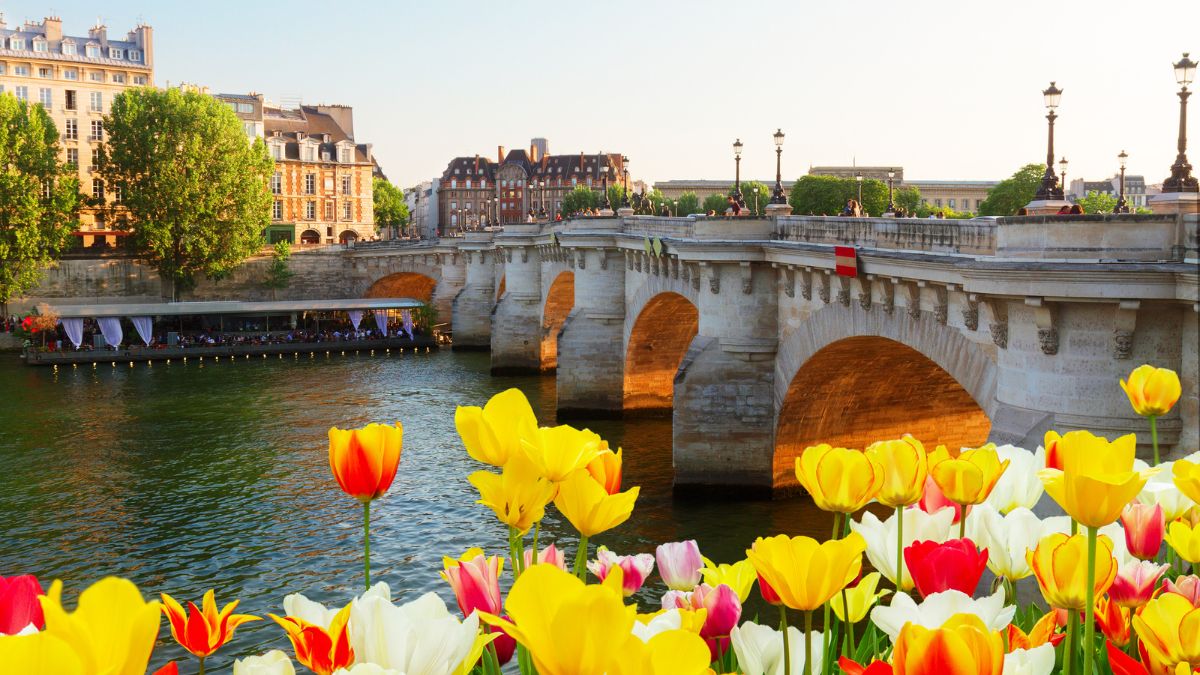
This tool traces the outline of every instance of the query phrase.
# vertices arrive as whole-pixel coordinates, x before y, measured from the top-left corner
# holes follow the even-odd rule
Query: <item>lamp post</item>
[[[740,189],[740,162],[743,146],[739,138],[734,140],[733,147],[735,158],[735,188],[732,196],[740,206],[743,202],[743,198]]]
[[[778,128],[773,137],[776,148],[777,158],[777,172],[774,190],[770,203],[773,204],[787,204],[787,199],[783,189],[781,177],[781,159],[782,147],[784,140],[784,133]]]
[[[1053,165],[1054,145],[1054,123],[1057,117],[1055,110],[1058,106],[1063,91],[1052,81],[1049,88],[1043,91],[1045,107],[1050,111],[1047,115],[1048,125],[1048,143],[1046,169],[1043,179],[1035,195],[1035,200],[1043,201],[1052,200],[1062,200],[1064,196],[1062,188],[1058,184],[1058,180],[1055,174]]]
[[[669,200],[670,208],[670,212],[673,217],[677,216],[676,204],[676,200]]]
[[[610,166],[606,165],[603,171],[602,180],[603,199],[602,200],[602,210],[606,212],[611,212],[612,208],[611,201],[609,197],[608,182],[610,171]]]
[[[1067,175],[1068,160],[1064,156],[1058,161],[1060,181],[1064,192],[1064,199],[1068,190],[1068,186],[1066,177]]]
[[[631,205],[629,199],[629,191],[628,187],[629,177],[629,157],[622,155],[622,169],[624,181],[623,183],[622,208],[629,208]]]
[[[1175,162],[1171,168],[1171,176],[1163,182],[1162,192],[1166,193],[1189,192],[1193,193],[1200,192],[1200,181],[1195,177],[1191,175],[1191,166],[1186,157],[1186,110],[1187,100],[1191,93],[1188,89],[1188,85],[1192,82],[1196,71],[1197,63],[1189,59],[1188,53],[1184,53],[1182,59],[1174,65],[1174,69],[1176,80],[1182,86],[1179,93],[1180,103],[1180,111],[1178,141],[1178,154]]]
[[[1126,214],[1130,212],[1125,196],[1125,174],[1128,155],[1123,149],[1118,156],[1120,169],[1119,190],[1119,197],[1116,205],[1114,209],[1114,214]]]
[[[887,173],[888,179],[888,188],[889,192],[888,203],[886,210],[887,213],[895,214],[894,195],[894,185],[895,169],[889,168]]]
[[[547,218],[548,216],[545,206],[545,194],[546,182],[544,178],[538,180],[539,192],[539,216],[542,218]]]
[[[862,206],[862,186],[864,177],[860,170],[859,172],[856,172],[855,178],[857,183],[858,193],[858,202],[860,209]]]

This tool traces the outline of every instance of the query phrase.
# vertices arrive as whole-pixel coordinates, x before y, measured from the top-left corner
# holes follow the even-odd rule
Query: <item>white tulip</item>
[[[932,594],[926,598],[918,605],[908,594],[896,593],[888,606],[878,605],[871,612],[871,620],[894,641],[905,624],[912,623],[931,629],[939,628],[955,614],[972,614],[980,618],[990,631],[1002,631],[1011,623],[1016,611],[1016,606],[1005,606],[1005,593],[1003,587],[994,594],[977,600],[957,590],[949,590]]]
[[[865,511],[860,522],[851,521],[850,528],[861,535],[867,543],[867,556],[873,567],[894,584],[896,580],[897,552],[897,517],[895,513],[882,522],[871,512]],[[930,540],[942,543],[949,539],[954,516],[954,508],[946,506],[931,515],[918,508],[907,508],[903,510],[903,546],[907,547],[916,541]],[[911,590],[915,584],[905,564],[902,588]]]
[[[295,675],[295,670],[291,661],[287,654],[279,650],[273,650],[261,655],[251,656],[236,660],[233,665],[233,675]]]
[[[1047,643],[1031,649],[1017,649],[1005,655],[1002,672],[1006,675],[1050,675],[1055,665],[1055,650],[1052,644]]]
[[[442,599],[434,593],[427,593],[416,600],[399,606],[392,604],[386,595],[367,593],[352,604],[350,620],[350,640],[358,662],[371,663],[410,675],[451,675],[471,653],[478,633],[478,617],[474,612],[464,621],[460,621],[448,611]]]
[[[631,632],[643,642],[647,643],[655,636],[666,631],[680,629],[682,625],[682,617],[679,609],[671,609],[655,616],[647,623],[643,623],[639,620],[635,620]]]
[[[1037,472],[1045,467],[1045,450],[1040,445],[1036,452],[1030,452],[1026,449],[1010,445],[1004,445],[996,448],[1000,461],[1009,460],[1009,466],[999,479],[985,502],[1000,512],[1006,514],[1019,507],[1033,509],[1043,495],[1044,487]]]
[[[335,671],[333,675],[406,675],[403,673],[393,669],[387,669],[372,663],[359,663],[348,669],[342,668]]]
[[[1029,508],[1017,507],[1004,516],[993,506],[985,502],[972,509],[966,525],[967,535],[981,549],[986,548],[988,552],[987,566],[995,575],[1014,581],[1030,576],[1032,572],[1026,561],[1026,551],[1035,549],[1042,535],[1042,522]]]
[[[782,633],[770,627],[747,621],[730,632],[731,643],[742,671],[745,675],[784,675],[784,643]],[[804,671],[805,651],[803,634],[796,628],[789,626],[788,631],[791,675],[799,675]],[[821,673],[823,660],[823,636],[821,632],[815,631],[808,634],[813,660],[812,673]]]
[[[1197,503],[1183,494],[1175,485],[1173,473],[1173,461],[1159,464],[1157,473],[1151,476],[1137,497],[1139,502],[1152,506],[1158,503],[1162,508],[1165,522],[1170,523],[1181,517]],[[1142,471],[1150,468],[1148,464],[1141,460],[1135,460],[1134,470]]]
[[[1127,547],[1124,531],[1118,520],[1117,522],[1098,529],[1098,534],[1108,537],[1112,545],[1113,556],[1117,561],[1119,570],[1128,565],[1136,564],[1139,560],[1130,554]],[[1042,520],[1042,528],[1041,537],[1056,533],[1060,533],[1070,535],[1071,520],[1069,516],[1057,516],[1048,518]],[[1086,528],[1079,528],[1079,534],[1086,534]]]
[[[328,629],[337,613],[341,608],[327,608],[323,604],[310,600],[301,593],[286,595],[283,604],[286,616],[294,617],[323,628]],[[390,603],[391,593],[389,585],[385,582],[378,582],[362,595],[355,599],[354,602],[373,597],[379,597]]]

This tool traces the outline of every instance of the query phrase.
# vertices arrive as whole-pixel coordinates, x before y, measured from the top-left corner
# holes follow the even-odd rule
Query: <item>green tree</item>
[[[373,181],[373,199],[374,217],[376,228],[381,230],[386,229],[396,236],[408,226],[410,213],[402,191],[386,180],[376,177]]]
[[[646,195],[647,199],[651,202],[654,215],[660,215],[663,213],[663,204],[668,201],[666,198],[658,188],[652,188]]]
[[[100,147],[98,170],[107,185],[122,195],[119,213],[126,217],[135,251],[172,282],[173,297],[194,286],[197,275],[220,280],[262,247],[262,233],[269,223],[272,200],[267,183],[275,169],[262,138],[248,144],[240,121],[232,110],[211,96],[192,91],[133,88],[116,97],[104,122],[110,140]]]
[[[1022,167],[1009,178],[1001,181],[989,191],[987,198],[979,205],[980,215],[991,216],[1010,216],[1015,214],[1033,200],[1045,171],[1045,164],[1033,163]]]
[[[948,207],[938,207],[925,203],[921,203],[914,212],[920,218],[936,217],[939,213],[944,219],[966,219],[973,218],[974,214],[968,211],[956,211]]]
[[[1089,214],[1112,213],[1117,205],[1117,198],[1111,194],[1094,191],[1090,191],[1083,197],[1078,199],[1077,203],[1083,208],[1084,212]]]
[[[59,159],[58,131],[43,106],[20,101],[10,94],[1,94],[0,99],[0,316],[6,315],[9,300],[37,284],[44,268],[67,246],[80,202],[78,179]]]
[[[755,181],[741,182],[741,190],[745,206],[744,213],[748,211],[748,215],[752,215],[757,216],[765,213],[766,206],[770,203],[771,195],[771,189],[761,182]],[[731,185],[727,194],[732,194],[735,187]]]
[[[806,175],[797,180],[793,185],[789,199],[794,214],[803,215],[839,215],[850,199],[858,200],[860,187],[856,179],[832,176]],[[864,179],[861,186],[861,203],[866,214],[879,215],[885,212],[887,203],[887,187],[885,182],[874,179]]]
[[[676,200],[674,210],[676,215],[681,217],[702,212],[700,201],[695,192],[691,191],[686,191]]]
[[[702,203],[699,210],[703,213],[715,212],[716,215],[724,215],[726,210],[729,207],[728,194],[714,193],[707,196]]]
[[[894,190],[894,204],[897,208],[901,208],[910,213],[916,213],[922,203],[920,192],[918,188],[914,186],[905,186]]]
[[[625,194],[625,189],[623,185],[615,184],[608,187],[609,206],[614,212],[618,209],[622,207],[623,198]],[[597,207],[602,208],[603,204],[599,197]]]
[[[574,189],[564,195],[562,200],[561,211],[564,218],[568,217],[572,214],[590,209],[598,208],[601,200],[600,194],[585,186],[577,185]]]
[[[272,259],[267,269],[263,283],[265,287],[272,290],[272,298],[275,298],[277,290],[285,288],[290,284],[290,280],[294,275],[290,268],[289,261],[291,253],[290,243],[286,241],[278,241],[273,246]]]

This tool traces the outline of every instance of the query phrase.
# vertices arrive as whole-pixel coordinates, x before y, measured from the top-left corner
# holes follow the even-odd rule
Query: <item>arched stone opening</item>
[[[698,309],[684,296],[671,292],[664,292],[650,299],[638,315],[629,336],[625,359],[623,405],[626,411],[670,410],[673,406],[674,380],[680,365],[698,331]]]
[[[877,440],[895,439],[909,432],[931,450],[941,443],[953,451],[986,443],[991,427],[991,420],[969,392],[945,370],[920,352],[899,342],[878,336],[859,336],[838,340],[818,350],[801,366],[789,384],[778,418],[773,467],[775,489],[797,487],[794,471],[795,459],[808,447],[822,443],[860,449]]]
[[[321,238],[320,233],[315,230],[310,229],[303,231],[300,238],[301,244],[320,244]]]
[[[357,241],[359,237],[357,233],[351,230],[344,230],[339,236],[339,242],[344,244]]]
[[[558,335],[569,313],[574,306],[575,294],[574,273],[566,270],[556,277],[548,290],[543,310],[541,350],[541,370],[550,371],[557,369]],[[503,278],[501,278],[501,293],[503,293]]]
[[[429,303],[436,289],[437,281],[427,275],[411,272],[400,272],[383,277],[372,284],[362,296],[366,298],[409,298]]]

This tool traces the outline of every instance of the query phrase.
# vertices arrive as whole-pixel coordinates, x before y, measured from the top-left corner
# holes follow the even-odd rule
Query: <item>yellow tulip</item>
[[[160,626],[160,606],[158,602],[145,602],[135,584],[125,579],[109,577],[97,582],[80,594],[77,609],[68,613],[62,605],[62,582],[55,580],[46,596],[39,598],[45,615],[46,633],[63,641],[75,652],[87,675],[141,675],[145,672]]]
[[[543,477],[555,483],[562,482],[578,470],[586,468],[591,461],[609,451],[607,446],[597,434],[588,430],[579,430],[567,425],[537,429],[531,437],[522,439],[523,452],[537,468]]]
[[[515,387],[494,395],[482,408],[475,406],[457,408],[455,414],[456,428],[470,456],[480,462],[499,467],[504,466],[512,455],[522,453],[521,438],[531,438],[538,428],[536,418],[525,395]]]
[[[962,505],[973,505],[983,503],[987,498],[1009,465],[1009,460],[1001,461],[994,445],[990,443],[979,448],[963,450],[957,458],[950,458],[944,447],[940,446],[929,459],[929,472],[935,482],[948,499]]]
[[[883,470],[875,460],[858,450],[835,448],[826,443],[807,448],[795,461],[795,473],[801,485],[812,497],[819,509],[833,512],[850,513],[858,511],[876,496],[883,482]]]
[[[709,672],[710,651],[703,638],[693,632],[678,629],[661,632],[646,643],[635,637],[626,640],[624,645],[615,649],[616,662],[609,675],[704,675]],[[580,669],[580,673],[593,672]]]
[[[865,454],[882,467],[883,479],[876,499],[885,505],[894,508],[914,504],[922,497],[928,469],[927,462],[927,454],[922,444],[909,434],[900,439],[876,442],[866,448]]]
[[[717,564],[706,557],[701,556],[705,566],[700,570],[704,583],[714,587],[723,584],[731,588],[738,596],[741,602],[745,603],[757,578],[757,574],[753,564],[748,559],[731,564]]]
[[[893,671],[897,675],[998,675],[1003,671],[1005,653],[1003,640],[999,632],[989,630],[980,618],[972,614],[956,614],[937,629],[929,629],[915,623],[908,623],[902,628],[895,645],[893,659]]]
[[[1083,534],[1071,536],[1060,533],[1054,533],[1041,539],[1035,549],[1026,552],[1026,559],[1037,580],[1041,593],[1050,606],[1066,610],[1084,611],[1088,603],[1087,574],[1088,565],[1087,536]],[[1112,584],[1117,572],[1117,562],[1112,553],[1112,543],[1107,536],[1101,535],[1097,539],[1094,597],[1101,597]]]
[[[558,486],[558,494],[554,501],[555,505],[567,520],[585,537],[591,537],[620,525],[630,517],[640,490],[638,487],[612,495],[585,470],[574,472]]]
[[[86,675],[80,658],[70,646],[61,639],[46,632],[38,632],[31,635],[0,637],[0,662],[5,668],[4,672],[20,673],[24,675]]]
[[[1086,527],[1100,528],[1115,522],[1127,504],[1139,494],[1148,478],[1157,471],[1153,469],[1142,472],[1133,471],[1133,465],[1136,442],[1134,434],[1123,436],[1111,442],[1086,431],[1072,431],[1062,436],[1058,443],[1058,454],[1063,470],[1047,468],[1038,472],[1048,494],[1075,520]]]
[[[891,591],[886,589],[876,592],[881,576],[878,572],[873,572],[864,576],[856,586],[846,589],[845,596],[850,609],[849,623],[861,622],[878,599]],[[832,608],[839,620],[847,621],[841,593],[836,593],[830,602]]]
[[[703,608],[697,609],[691,609],[674,608],[670,609],[661,609],[654,612],[642,614],[642,613],[637,614],[637,621],[643,624],[648,624],[658,617],[670,611],[678,612],[681,621],[680,630],[687,631],[698,634],[703,626],[707,618],[707,609]]]
[[[1150,673],[1173,672],[1177,664],[1184,663],[1189,665],[1189,670],[1200,667],[1200,607],[1194,607],[1186,597],[1173,593],[1163,593],[1149,603],[1133,617],[1133,626],[1148,657]]]
[[[1200,563],[1200,525],[1193,526],[1180,520],[1169,523],[1165,539],[1168,543],[1183,560],[1193,564]]]
[[[1179,377],[1173,370],[1143,364],[1131,372],[1128,381],[1122,379],[1119,383],[1127,395],[1134,410],[1138,415],[1158,417],[1167,414],[1180,397],[1182,391]]]
[[[463,660],[453,672],[453,675],[470,675],[475,669],[476,664],[479,662],[487,646],[500,637],[500,632],[490,633],[486,633],[482,632],[477,635],[470,651]]]
[[[1200,505],[1200,463],[1194,463],[1188,460],[1177,460],[1173,466],[1173,476],[1176,487],[1187,497]]]
[[[760,577],[772,588],[787,607],[808,612],[820,607],[859,575],[862,563],[862,556],[866,549],[866,541],[855,531],[843,539],[820,543],[810,537],[778,535],[768,538],[758,538],[747,552],[747,556]]]
[[[543,517],[545,506],[554,497],[555,485],[540,476],[534,465],[521,455],[514,455],[499,474],[487,471],[478,471],[470,475],[468,479],[481,493],[477,503],[490,507],[500,521],[524,533]]]

